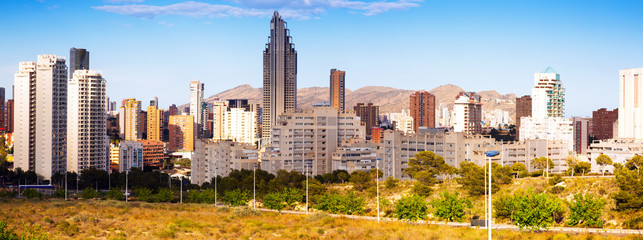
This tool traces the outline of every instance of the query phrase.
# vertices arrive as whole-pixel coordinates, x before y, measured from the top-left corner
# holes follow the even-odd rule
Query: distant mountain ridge
[[[380,106],[380,113],[399,112],[403,109],[409,109],[409,95],[419,90],[408,90],[389,87],[377,86],[366,86],[352,91],[349,89],[345,89],[346,101],[346,108],[351,109],[358,103],[362,102],[366,103],[371,102],[376,105]],[[515,112],[515,101],[516,95],[512,93],[503,95],[494,90],[489,90],[485,91],[478,91],[477,94],[481,96],[484,111],[491,111],[498,109],[509,112],[510,117],[514,120]],[[249,99],[262,100],[262,89],[253,87],[248,84],[244,84],[211,96],[204,101],[211,102],[217,99],[223,100],[228,99]],[[298,89],[297,102],[299,108],[311,108],[314,103],[321,102],[329,100],[329,87],[310,87]],[[436,107],[444,104],[451,109],[456,96],[464,90],[458,86],[450,84],[440,86],[428,91],[436,96]]]

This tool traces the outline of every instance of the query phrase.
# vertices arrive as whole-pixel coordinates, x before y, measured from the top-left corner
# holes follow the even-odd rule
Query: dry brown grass
[[[91,201],[70,201],[54,200],[42,201],[8,200],[0,203],[0,220],[6,221],[11,226],[22,232],[22,224],[38,224],[55,239],[486,239],[485,230],[431,225],[415,225],[399,222],[378,223],[373,221],[330,217],[325,214],[315,214],[308,216],[283,214],[268,212],[257,214],[250,210],[222,208],[217,208],[211,205],[186,204],[134,203],[95,200]],[[494,231],[497,239],[622,239],[616,236],[579,235],[546,233],[531,233],[512,231]]]

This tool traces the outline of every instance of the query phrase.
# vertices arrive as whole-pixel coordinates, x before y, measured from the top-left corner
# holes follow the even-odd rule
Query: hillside
[[[352,91],[346,88],[346,108],[350,109],[358,103],[362,102],[366,103],[370,102],[380,106],[380,112],[384,113],[391,112],[399,112],[403,109],[409,109],[409,96],[417,90],[396,89],[398,88],[376,86],[366,86]],[[515,101],[516,95],[512,93],[503,95],[494,90],[478,92],[483,103],[483,111],[489,111],[500,109],[509,112],[512,119],[515,117]],[[226,99],[243,98],[261,100],[262,92],[262,88],[254,88],[247,83],[211,96],[206,99],[206,102],[211,102],[217,99],[225,100]],[[298,106],[301,108],[311,108],[314,103],[328,101],[329,87],[310,87],[298,89]],[[446,84],[428,91],[436,96],[437,106],[444,103],[450,110],[452,107],[452,103],[458,93],[465,90],[455,85]]]

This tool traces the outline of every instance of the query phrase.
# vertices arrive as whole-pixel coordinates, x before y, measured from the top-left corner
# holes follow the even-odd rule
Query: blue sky
[[[428,89],[451,83],[470,91],[496,90],[502,93],[530,94],[534,74],[550,66],[558,71],[567,90],[567,115],[591,116],[591,111],[603,107],[618,108],[618,69],[643,67],[643,17],[640,13],[642,1],[444,1],[386,0],[377,2],[364,0],[314,0],[302,1],[268,0],[189,1],[173,0],[39,0],[12,0],[0,2],[0,85],[10,90],[19,61],[35,61],[38,54],[55,54],[68,58],[70,47],[87,48],[91,53],[91,68],[102,72],[108,83],[108,94],[113,101],[135,96],[146,104],[157,95],[163,108],[173,103],[182,104],[189,101],[189,80],[198,79],[205,83],[206,96],[246,83],[259,88],[262,82],[262,54],[269,32],[269,19],[273,10],[280,10],[288,24],[298,52],[298,87],[327,86],[330,67],[347,71],[347,87],[353,90],[364,86],[386,86],[408,89]]]

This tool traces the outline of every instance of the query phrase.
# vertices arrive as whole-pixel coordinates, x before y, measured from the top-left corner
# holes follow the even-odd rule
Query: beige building
[[[643,155],[643,140],[631,138],[627,139],[617,139],[595,140],[589,147],[588,153],[590,158],[592,169],[591,167],[591,172],[602,173],[603,169],[604,168],[596,164],[596,159],[600,154],[604,154],[610,157],[615,165],[617,163],[624,164],[635,155]],[[608,173],[614,173],[614,168],[612,164],[611,166],[606,166],[604,170]]]
[[[304,167],[307,174],[312,176],[332,172],[332,155],[343,140],[356,138],[365,139],[365,127],[360,125],[360,121],[353,111],[340,111],[332,107],[318,107],[311,110],[292,110],[280,115],[270,132],[271,144],[266,149],[262,156],[262,169],[274,174],[281,169],[289,171],[293,170],[304,174]]]
[[[175,115],[169,117],[169,142],[168,151],[193,151],[194,147],[194,124],[193,116],[183,115]]]
[[[213,113],[212,122],[213,126],[212,127],[212,139],[215,140],[223,140],[225,139],[224,124],[224,115],[227,109],[226,103],[222,101],[214,101],[212,107],[212,115]]]
[[[255,146],[251,144],[239,143],[231,141],[222,141],[200,140],[196,142],[195,151],[192,156],[191,169],[191,183],[200,185],[211,180],[215,176],[227,176],[233,169],[243,169],[252,170],[256,167],[259,168],[258,152]]]
[[[560,173],[564,172],[568,169],[566,161],[571,150],[567,141],[559,140],[531,139],[526,140],[507,143],[497,142],[493,145],[482,148],[475,152],[473,158],[478,165],[483,165],[485,157],[484,153],[491,150],[500,151],[501,154],[491,159],[495,162],[504,166],[510,166],[516,163],[521,163],[525,165],[529,171],[534,171],[538,170],[530,162],[535,158],[548,156],[554,164],[554,166],[550,166],[550,173]]]
[[[480,96],[472,92],[461,92],[456,98],[454,102],[453,109],[453,115],[452,119],[454,124],[453,129],[456,132],[463,132],[466,134],[482,134],[482,126],[481,122],[482,118],[482,104],[480,101]]]
[[[163,110],[159,109],[155,106],[149,106],[147,109],[147,140],[157,141],[161,141],[162,139],[163,116]]]
[[[225,139],[243,143],[254,144],[255,142],[256,126],[257,126],[255,122],[256,118],[256,112],[247,111],[243,108],[232,108],[224,113],[224,133]]]
[[[122,101],[122,104],[119,110],[119,120],[120,134],[122,139],[129,141],[134,141],[138,140],[142,138],[142,134],[139,130],[140,126],[139,118],[139,114],[141,111],[141,101],[132,98],[130,99],[126,99]]]
[[[377,154],[378,144],[361,139],[350,139],[342,142],[340,147],[337,147],[336,151],[332,155],[332,170],[345,170],[350,173],[356,171],[369,171],[377,168]]]
[[[110,158],[109,156],[110,162],[110,170],[114,172],[119,170],[119,144],[110,144]]]

